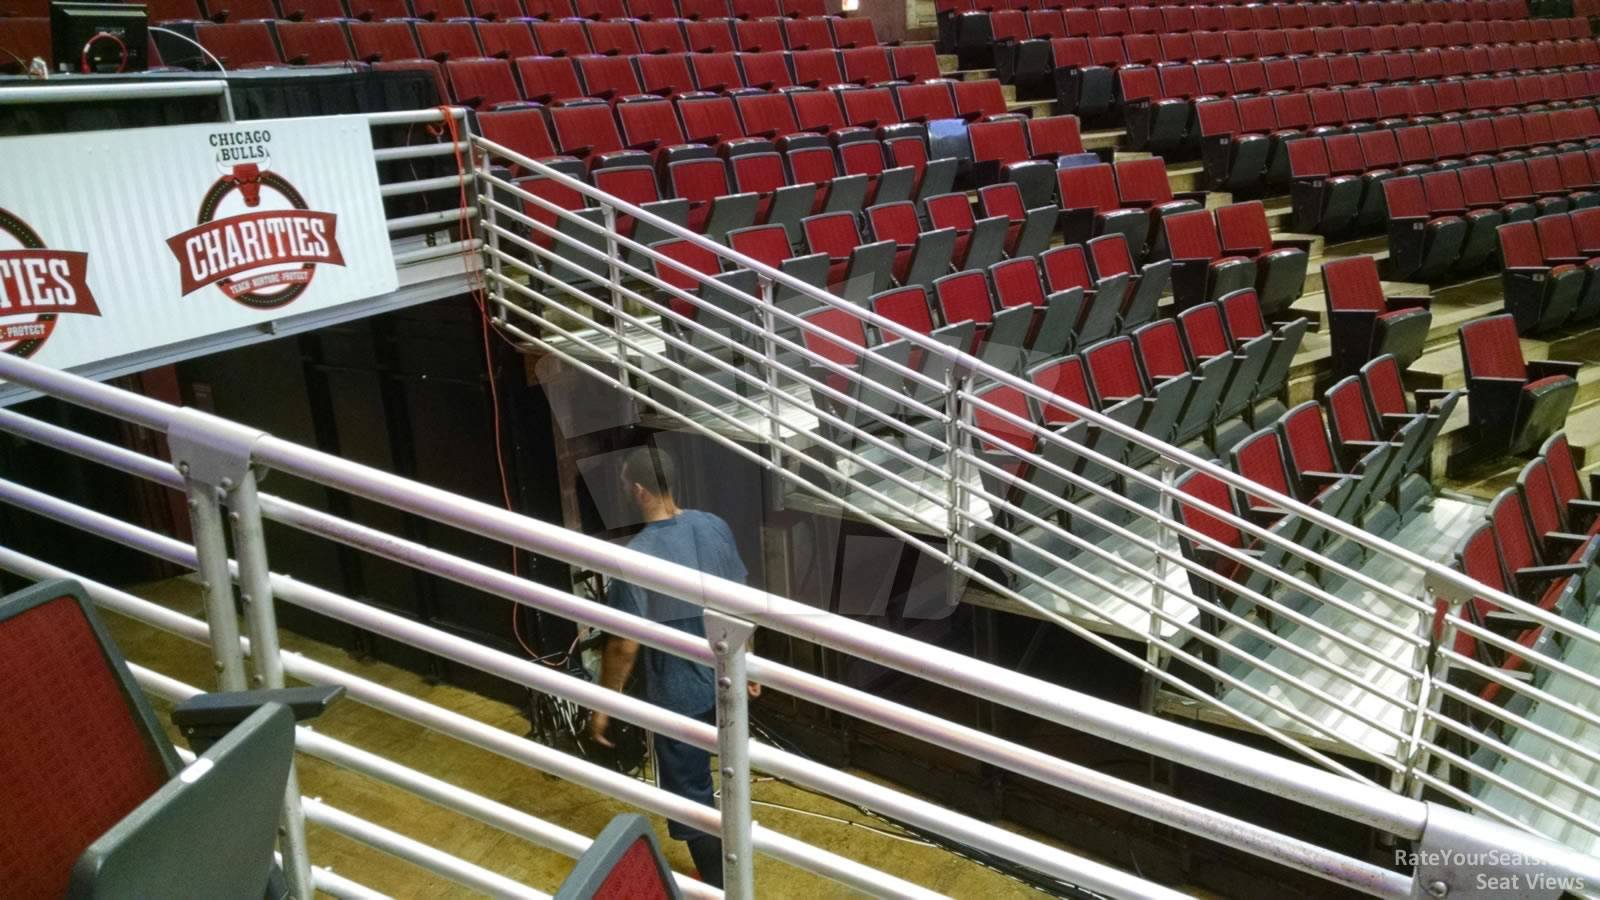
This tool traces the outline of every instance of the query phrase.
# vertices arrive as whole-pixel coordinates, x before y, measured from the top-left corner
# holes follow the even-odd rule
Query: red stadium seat
[[[283,62],[271,31],[266,24],[258,22],[242,22],[223,24],[197,24],[195,31],[197,40],[228,69],[239,69],[279,64]]]
[[[1368,255],[1326,262],[1323,269],[1325,301],[1328,309],[1334,366],[1337,375],[1354,374],[1369,361],[1384,354],[1393,354],[1401,367],[1409,366],[1420,355],[1432,321],[1427,298],[1384,296],[1375,261]]]
[[[524,57],[538,56],[538,50],[527,23],[520,21],[500,21],[478,24],[477,31],[485,55],[509,60]]]
[[[1470,321],[1460,329],[1460,342],[1466,377],[1471,424],[1479,441],[1509,453],[1522,453],[1537,447],[1563,426],[1577,389],[1577,364],[1548,361],[1524,362],[1515,324],[1509,314]]]
[[[573,59],[566,57],[520,57],[514,62],[527,98],[547,105],[561,101],[584,97],[585,93]]]
[[[277,25],[277,33],[286,63],[297,65],[314,65],[335,64],[354,60],[354,56],[343,26],[336,22],[284,22]]]

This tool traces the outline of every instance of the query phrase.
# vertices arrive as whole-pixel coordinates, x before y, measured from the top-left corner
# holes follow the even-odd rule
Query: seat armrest
[[[1584,574],[1590,567],[1580,564],[1560,564],[1529,567],[1518,569],[1515,574],[1518,587],[1527,586],[1539,586],[1556,579]]]
[[[1337,449],[1339,458],[1347,468],[1355,466],[1367,455],[1378,448],[1385,447],[1398,448],[1404,445],[1402,441],[1376,441],[1349,439],[1342,442]]]
[[[1561,544],[1575,549],[1585,544],[1591,538],[1587,535],[1564,532],[1547,532],[1542,536],[1546,542],[1554,544]]]
[[[1381,415],[1381,424],[1392,433],[1403,427],[1413,421],[1417,417],[1413,414],[1404,414],[1386,413]]]
[[[346,692],[342,686],[315,685],[307,687],[199,694],[174,707],[171,718],[195,752],[202,753],[266,703],[278,703],[288,708],[297,722],[317,718]]]
[[[1255,524],[1263,526],[1272,525],[1286,517],[1286,512],[1279,507],[1266,507],[1246,505],[1246,516]]]
[[[1384,446],[1399,446],[1404,442],[1396,441],[1375,441],[1351,439],[1347,439],[1342,442],[1344,446],[1355,448],[1360,448],[1370,452],[1372,450]]]
[[[1525,629],[1537,625],[1535,621],[1523,614],[1504,610],[1497,609],[1487,613],[1484,618],[1484,625],[1492,629],[1499,630]]]
[[[1564,376],[1577,379],[1582,363],[1558,360],[1531,360],[1526,364],[1531,380],[1535,380],[1552,376]]]
[[[241,721],[266,702],[277,702],[289,708],[298,722],[318,717],[346,691],[342,686],[309,686],[305,687],[229,692],[214,692],[197,695],[176,706],[171,714],[174,724],[185,730],[221,725],[229,728]]]
[[[1281,234],[1275,236],[1266,252],[1273,250],[1282,250],[1286,249],[1299,250],[1308,254],[1315,239],[1313,236],[1288,236]]]
[[[1353,480],[1359,477],[1351,474],[1314,471],[1306,471],[1299,473],[1302,478],[1329,484],[1336,484],[1346,480]]]
[[[1444,400],[1459,392],[1454,390],[1436,389],[1419,389],[1413,392],[1419,405],[1428,402]]]
[[[1431,296],[1386,296],[1385,301],[1390,311],[1414,308],[1431,309]]]
[[[1600,515],[1600,501],[1589,500],[1580,498],[1568,501],[1568,505],[1569,511],[1575,510],[1583,512],[1586,518],[1592,518],[1597,515]],[[1600,473],[1592,473],[1596,475],[1600,475]]]

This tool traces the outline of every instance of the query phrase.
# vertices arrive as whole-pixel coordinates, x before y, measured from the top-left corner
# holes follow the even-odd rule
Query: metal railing
[[[1403,841],[1434,842],[1462,852],[1481,845],[1516,849],[1567,877],[1600,879],[1600,861],[1483,820],[1457,821],[1453,811],[1280,757],[814,608],[303,447],[191,409],[184,409],[0,355],[0,378],[165,435],[174,459],[165,462],[10,411],[0,411],[0,430],[188,495],[194,545],[0,479],[0,501],[198,572],[206,599],[205,622],[78,575],[96,604],[211,648],[222,688],[242,680],[247,665],[257,684],[280,686],[286,678],[344,686],[353,700],[645,809],[721,835],[734,854],[744,846],[878,896],[931,897],[927,889],[755,824],[748,795],[748,766],[985,851],[1042,874],[1113,897],[1179,896],[1166,887],[750,739],[745,718],[720,705],[717,726],[707,725],[544,666],[269,571],[263,522],[269,520],[718,668],[733,695],[743,695],[745,676],[767,687],[906,734],[1335,883],[1384,897],[1411,897],[1418,879],[1449,877],[1421,864],[1409,873],[1361,860],[756,656],[733,636],[753,626],[785,633],[1368,825]],[[281,602],[295,605],[545,693],[553,694],[720,754],[724,783],[720,810],[695,804],[647,784],[278,647],[274,608]],[[261,492],[256,483],[274,470],[685,600],[707,610],[709,641],[486,566]],[[287,802],[282,856],[297,897],[307,897],[312,886],[351,897],[370,893],[310,864],[302,822],[311,821],[472,888],[519,896],[543,895],[410,837],[291,791]],[[296,735],[301,751],[366,774],[558,852],[580,854],[587,841],[562,828],[303,728]],[[0,568],[34,579],[71,576],[58,567],[0,546]],[[140,681],[157,695],[179,699],[197,689],[143,669]],[[748,871],[730,860],[727,894],[747,898],[755,893]],[[237,632],[231,585],[237,585],[249,636]],[[689,896],[713,896],[705,885],[684,881]],[[227,558],[224,523],[232,530],[236,559]]]
[[[964,351],[971,334],[922,333],[490,141],[473,137],[475,197],[484,241],[486,289],[503,335],[633,398],[671,427],[691,429],[783,483],[791,503],[823,509],[876,526],[946,568],[949,602],[965,598],[1054,622],[1133,668],[1163,691],[1146,690],[1147,702],[1257,732],[1328,770],[1419,797],[1425,788],[1491,816],[1491,800],[1468,801],[1434,770],[1454,757],[1443,736],[1468,726],[1439,710],[1464,662],[1439,641],[1434,612],[1442,602],[1457,612],[1471,596],[1548,625],[1578,647],[1600,644],[1598,633],[1469,579],[1437,558],[1430,558],[1243,477],[1220,463],[1141,433],[1136,421],[1068,399],[1019,375],[1025,364],[1000,365]],[[1279,529],[1180,492],[1177,484],[1191,472],[1214,478],[1298,526]],[[630,219],[713,255],[719,272],[698,272],[666,251],[634,241],[616,226]],[[1479,511],[1440,499],[1413,527],[1434,542],[1463,530]],[[988,399],[999,386],[1086,427],[1057,429]],[[589,216],[562,209],[507,172],[510,166],[583,196]],[[1179,505],[1218,519],[1246,536],[1249,546],[1229,545],[1184,523]],[[842,310],[864,325],[868,340],[860,344],[820,325],[813,310]],[[1561,773],[1560,784],[1588,803],[1600,802],[1600,782],[1582,767]],[[1577,705],[1543,702],[1567,729],[1600,725],[1600,716]],[[1476,768],[1472,775],[1525,802],[1528,791],[1500,773]],[[1500,708],[1499,721],[1539,727],[1526,716]],[[1235,565],[1238,573],[1219,572],[1194,549]],[[1536,825],[1500,809],[1496,818]],[[1471,628],[1453,612],[1450,628]]]

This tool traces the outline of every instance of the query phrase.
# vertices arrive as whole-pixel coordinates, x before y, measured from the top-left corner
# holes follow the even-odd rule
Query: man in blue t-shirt
[[[663,450],[646,447],[633,450],[625,459],[621,473],[624,489],[638,506],[646,525],[628,544],[629,548],[743,584],[747,574],[729,527],[720,517],[701,511],[680,509],[673,499],[674,463]],[[715,723],[715,695],[711,668],[614,636],[609,636],[602,657],[600,684],[613,690],[623,691],[637,661],[642,660],[646,699],[653,704],[710,723]],[[658,735],[654,742],[657,771],[662,788],[708,806],[716,806],[708,751]],[[608,586],[607,602],[611,607],[705,638],[701,607],[614,578]],[[723,883],[721,839],[671,820],[668,834],[685,842],[703,881],[720,889]],[[609,716],[597,710],[591,713],[589,737],[605,746],[613,745],[606,734]],[[759,696],[759,686],[750,683],[750,696]]]

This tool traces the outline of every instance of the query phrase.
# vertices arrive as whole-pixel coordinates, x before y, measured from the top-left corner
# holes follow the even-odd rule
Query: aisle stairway
[[[1015,597],[993,586],[994,575],[955,579],[961,602],[1055,622],[1108,649],[1107,636],[1136,647],[1123,658],[1155,658],[1169,684],[1149,694],[1154,706],[1167,714],[1249,729],[1283,732],[1305,747],[1390,766],[1404,751],[1417,668],[1429,653],[1427,588],[1420,570],[1379,554],[1366,554],[1346,539],[1318,542],[1319,550],[1354,573],[1344,578],[1334,565],[1306,565],[1277,585],[1268,598],[1287,607],[1276,613],[1233,601],[1235,616],[1219,625],[1189,598],[1205,592],[1173,558],[1191,555],[1176,531],[1149,518],[1108,518],[1127,533],[1115,536],[1090,528],[1096,552],[1037,525],[1001,517],[979,493],[986,480],[972,474],[964,517],[987,526],[990,546],[1022,573],[1009,581]],[[1461,538],[1483,518],[1482,501],[1505,483],[1506,471],[1482,472],[1485,463],[1514,473],[1520,462],[1484,460],[1468,430],[1469,400],[1462,395],[1428,450],[1434,496],[1410,508],[1386,509],[1387,496],[1352,521],[1379,523],[1382,537],[1433,562],[1449,562]],[[1309,328],[1289,365],[1283,407],[1321,399],[1334,380],[1322,268],[1333,261],[1369,255],[1381,264],[1388,256],[1386,236],[1339,240],[1291,232],[1289,198],[1270,195],[1263,200],[1273,244],[1295,246],[1306,253],[1304,292],[1269,324],[1305,319]],[[937,456],[931,473],[906,472],[900,485],[841,462],[806,488],[790,487],[783,499],[788,508],[893,527],[926,549],[945,540],[946,513],[938,501],[919,498],[918,488],[945,497]],[[1497,274],[1437,286],[1385,280],[1381,290],[1390,297],[1432,296],[1432,307],[1421,358],[1404,373],[1407,389],[1459,389],[1465,384],[1457,333],[1462,324],[1500,312],[1500,278]],[[725,401],[714,414],[671,409],[643,412],[643,421],[652,427],[682,429],[686,421],[719,438],[760,446],[777,437],[780,465],[796,474],[796,457],[817,451],[818,417],[788,404],[775,424],[758,388],[739,402]],[[1581,464],[1595,459],[1600,447],[1600,367],[1582,369],[1567,430]],[[1600,328],[1522,340],[1526,358],[1589,361],[1600,357]],[[1083,134],[1084,147],[1110,163],[1150,157],[1131,148],[1125,131],[1106,129]],[[1165,166],[1172,193],[1205,190],[1200,163],[1177,162]],[[1053,100],[1016,100],[1013,87],[1003,86],[1007,109],[1038,117],[1053,114]],[[937,57],[943,74],[965,81],[992,78],[992,70],[958,70],[954,55]],[[777,382],[789,398],[808,403],[813,391],[779,376]],[[658,336],[635,337],[647,359],[666,347]],[[1262,430],[1279,422],[1275,412],[1252,414],[1249,429]],[[1204,199],[1208,210],[1232,204],[1231,194],[1211,190]],[[1207,629],[1228,648],[1219,661],[1200,630]],[[912,507],[911,515],[892,513],[880,502],[884,498]],[[1161,318],[1173,315],[1176,304],[1169,292],[1160,299]],[[1153,478],[1160,470],[1147,459],[1133,467]],[[1107,514],[1108,505],[1071,500]],[[1158,628],[1145,607],[1159,605]],[[1191,447],[1210,458],[1212,446]],[[1284,589],[1292,577],[1304,588]],[[905,416],[892,402],[884,411]]]

